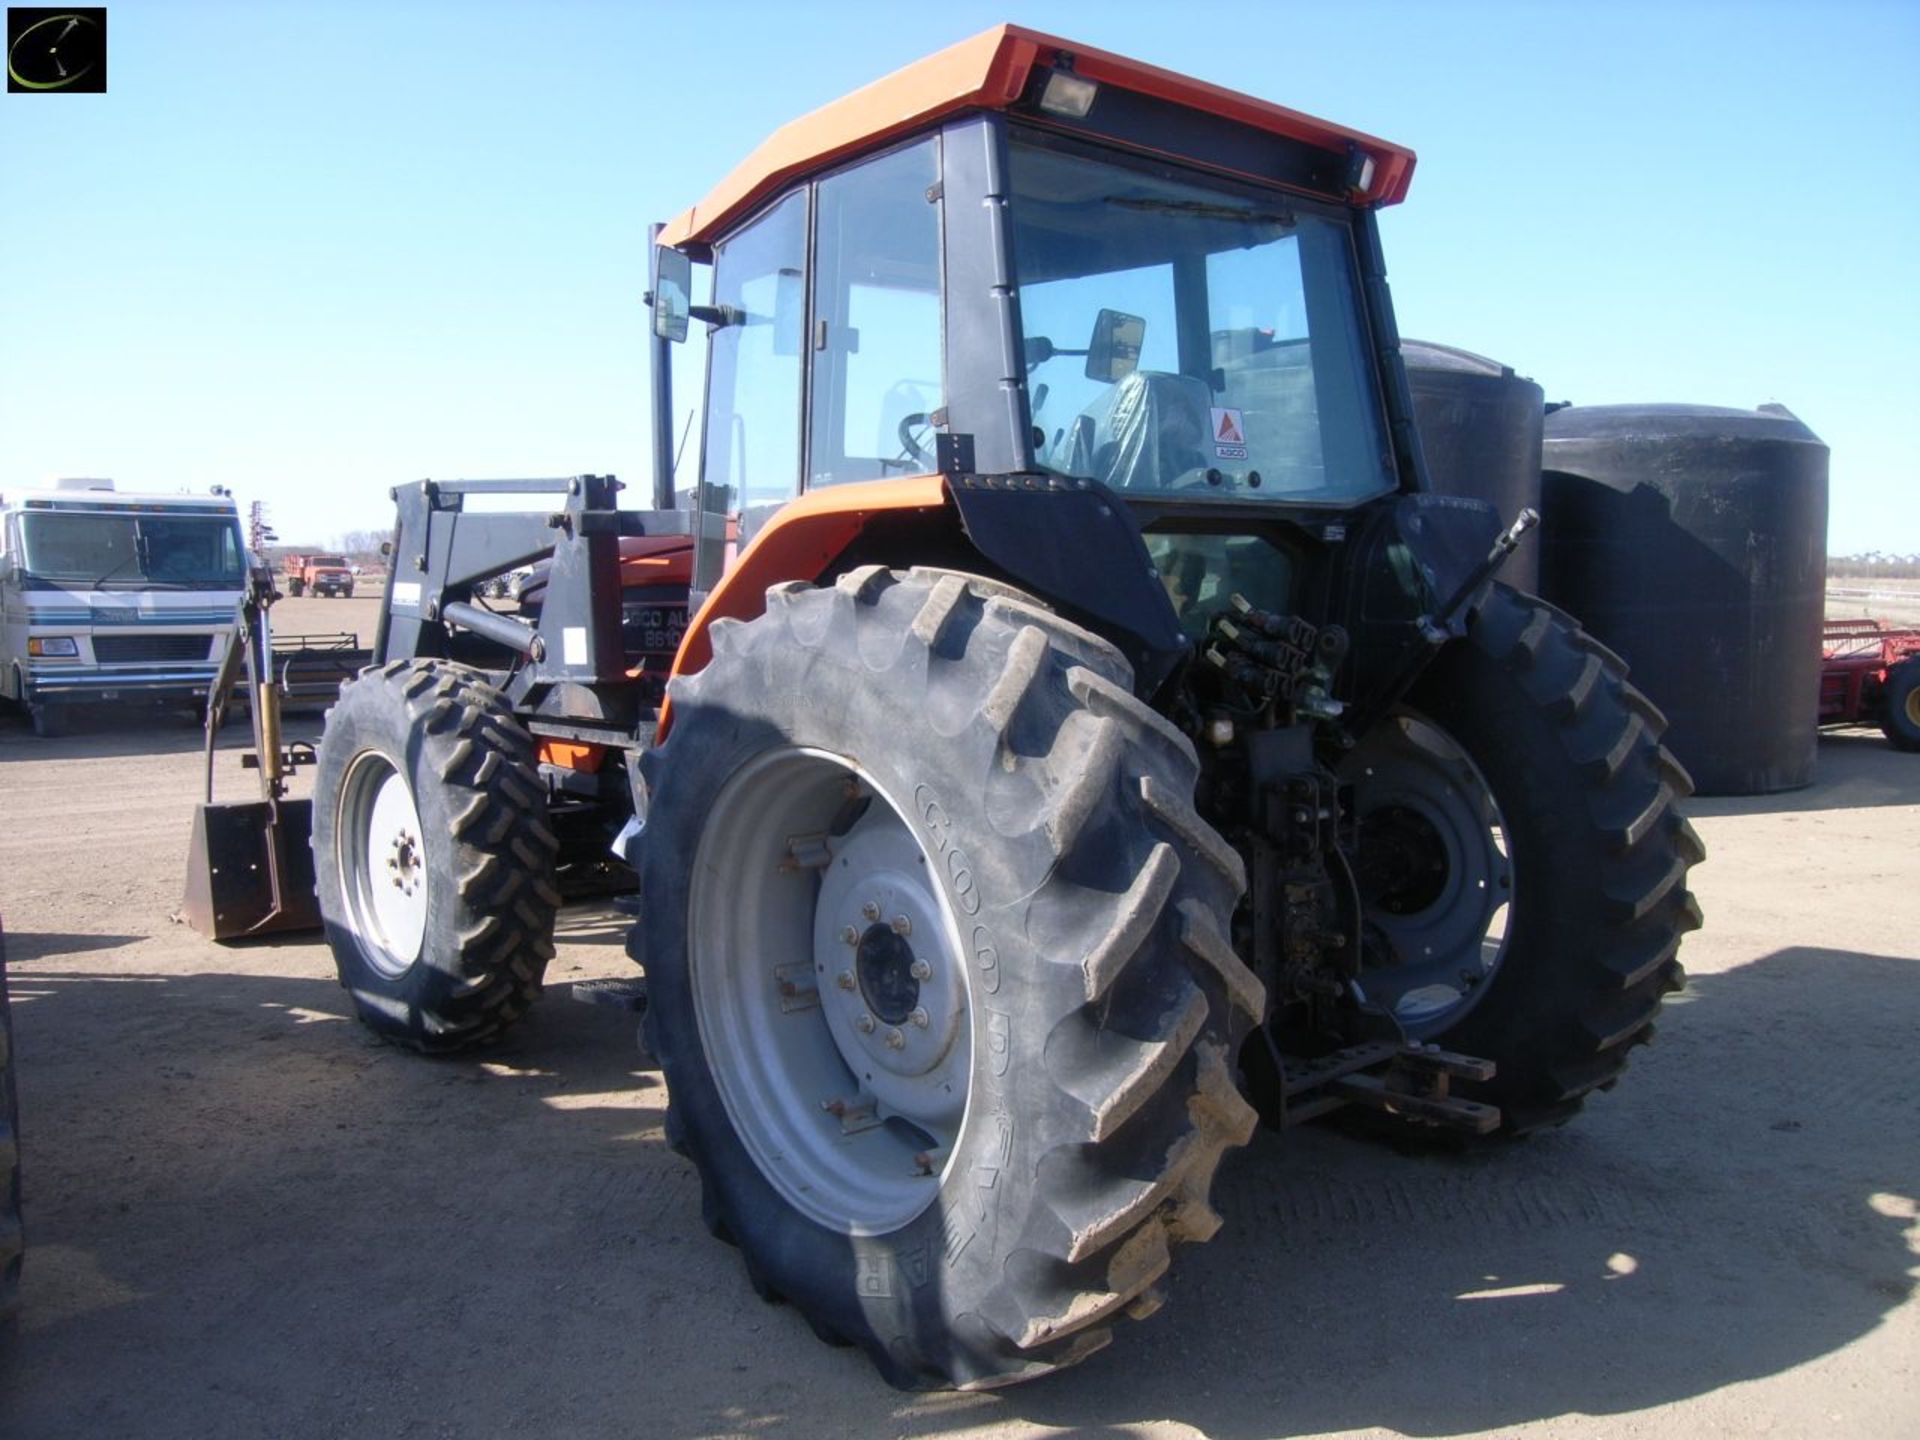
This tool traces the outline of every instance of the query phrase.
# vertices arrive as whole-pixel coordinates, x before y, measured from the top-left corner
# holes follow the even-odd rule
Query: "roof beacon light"
[[[1376,165],[1374,156],[1355,145],[1350,148],[1348,172],[1348,187],[1352,192],[1363,195],[1370,190],[1375,176]]]
[[[1055,69],[1049,76],[1039,101],[1040,110],[1069,118],[1083,119],[1088,115],[1099,88],[1096,83],[1063,69]]]

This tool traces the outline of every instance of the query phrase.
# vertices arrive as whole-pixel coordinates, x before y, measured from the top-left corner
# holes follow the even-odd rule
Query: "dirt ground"
[[[1711,860],[1695,874],[1708,925],[1682,951],[1692,979],[1621,1086],[1571,1127],[1476,1160],[1407,1157],[1321,1131],[1261,1137],[1222,1171],[1222,1236],[1178,1260],[1169,1305],[1076,1371],[997,1395],[916,1397],[889,1391],[858,1354],[821,1347],[795,1313],[757,1301],[733,1253],[703,1232],[694,1173],[662,1142],[663,1087],[623,1013],[569,1002],[570,981],[626,973],[619,917],[598,907],[565,912],[547,1000],[498,1049],[431,1062],[381,1046],[352,1022],[323,946],[306,938],[222,948],[173,923],[198,775],[197,735],[183,722],[93,729],[49,743],[9,719],[0,723],[0,899],[14,975],[30,1240],[22,1323],[0,1343],[0,1434],[14,1440],[75,1436],[1042,1436],[1519,1435],[1912,1437],[1920,1427],[1920,1099],[1920,763],[1864,731],[1822,741],[1817,785],[1789,796],[1695,803]],[[371,602],[304,601],[276,612],[283,632],[342,628]],[[225,755],[220,793],[244,799],[252,778]]]

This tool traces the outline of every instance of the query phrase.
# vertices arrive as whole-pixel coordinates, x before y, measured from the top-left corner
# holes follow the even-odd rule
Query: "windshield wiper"
[[[1132,209],[1238,222],[1275,224],[1292,229],[1297,222],[1293,212],[1250,209],[1222,203],[1196,200],[1174,200],[1149,197],[1103,196],[1104,203]]]
[[[90,588],[99,589],[140,558],[137,549],[90,583]]]

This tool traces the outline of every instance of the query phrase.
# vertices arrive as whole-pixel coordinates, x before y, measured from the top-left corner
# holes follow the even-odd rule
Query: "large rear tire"
[[[1156,1309],[1171,1243],[1209,1239],[1220,1223],[1207,1198],[1222,1153],[1249,1140],[1256,1117],[1236,1089],[1231,1058],[1265,1003],[1261,985],[1231,952],[1225,928],[1245,881],[1241,861],[1191,809],[1197,762],[1188,741],[1132,695],[1127,665],[1109,645],[998,585],[955,574],[865,567],[827,588],[775,586],[759,619],[715,624],[711,664],[673,684],[670,734],[642,765],[650,797],[641,858],[642,916],[631,948],[648,975],[648,1039],[669,1080],[668,1138],[700,1169],[708,1228],[739,1245],[759,1293],[793,1303],[823,1338],[862,1345],[889,1381],[904,1388],[1009,1384],[1076,1362],[1108,1341],[1112,1322]]]
[[[314,781],[313,848],[320,911],[341,979],[365,1025],[388,1040],[422,1051],[449,1051],[496,1037],[536,1000],[553,947],[556,839],[548,826],[532,736],[517,722],[500,693],[461,665],[417,659],[368,670],[342,688],[340,701],[328,712]]]
[[[1563,613],[1529,596],[1495,585],[1464,640],[1443,653],[1396,714],[1363,739],[1347,763],[1361,828],[1359,873],[1369,935],[1365,990],[1417,1039],[1496,1061],[1499,1073],[1485,1085],[1455,1083],[1458,1093],[1502,1108],[1501,1134],[1520,1134],[1569,1120],[1592,1091],[1613,1086],[1634,1047],[1649,1040],[1664,996],[1684,983],[1677,947],[1701,919],[1685,879],[1704,848],[1675,805],[1692,790],[1684,768],[1658,742],[1665,719],[1626,679],[1625,665]]]

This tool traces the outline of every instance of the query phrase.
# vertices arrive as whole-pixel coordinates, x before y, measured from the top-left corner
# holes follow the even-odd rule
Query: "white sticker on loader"
[[[421,599],[421,585],[417,582],[400,582],[392,585],[390,598],[392,607],[401,608],[417,609]]]
[[[568,666],[585,666],[588,662],[588,651],[585,627],[577,626],[563,627],[562,636],[563,663]]]

